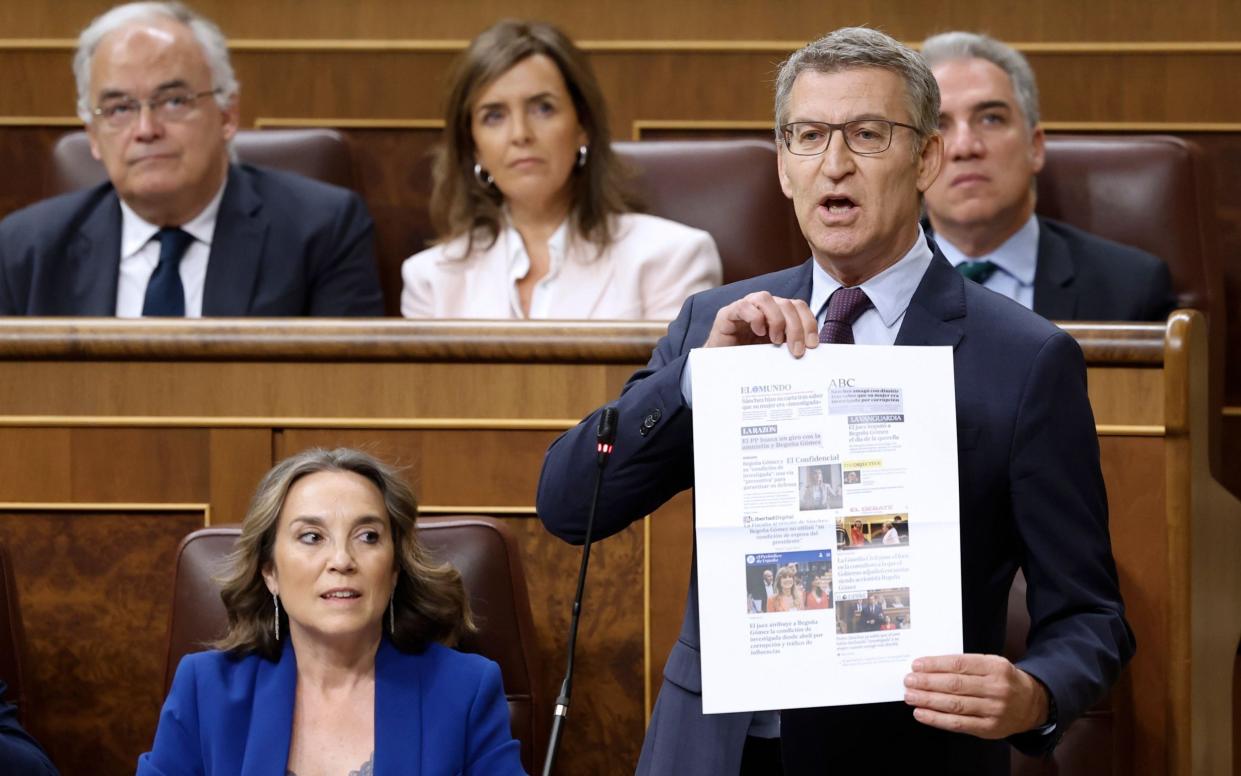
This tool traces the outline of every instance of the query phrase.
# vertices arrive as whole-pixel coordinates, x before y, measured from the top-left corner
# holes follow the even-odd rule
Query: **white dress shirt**
[[[1033,309],[1034,281],[1037,264],[1039,237],[1039,225],[1036,216],[1031,216],[1025,224],[1006,241],[990,253],[976,257],[966,256],[944,236],[937,233],[934,239],[949,262],[955,267],[967,261],[991,261],[998,268],[982,285],[1019,303],[1028,309]]]
[[[116,305],[116,316],[123,318],[141,318],[148,283],[159,262],[160,244],[155,238],[161,227],[147,222],[135,213],[122,199],[120,203],[122,214],[121,248]],[[179,271],[184,291],[186,318],[201,318],[207,264],[222,195],[227,184],[227,180],[200,214],[179,227],[194,238],[181,259]]]

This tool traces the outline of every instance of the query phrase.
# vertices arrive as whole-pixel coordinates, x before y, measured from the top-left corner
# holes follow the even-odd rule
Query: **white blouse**
[[[672,320],[688,295],[721,284],[722,267],[717,248],[708,233],[666,219],[644,214],[627,213],[613,217],[613,243],[600,254],[595,244],[572,236],[567,219],[549,239],[550,269],[533,290],[530,313],[532,319]],[[514,319],[523,317],[516,283],[530,270],[530,260],[518,231],[510,225],[504,225],[494,244],[484,250],[476,240],[474,251],[466,257],[464,236],[415,254],[403,263],[401,310],[406,318],[457,318]]]

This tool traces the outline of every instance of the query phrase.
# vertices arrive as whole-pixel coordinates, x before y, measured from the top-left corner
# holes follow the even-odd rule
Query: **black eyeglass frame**
[[[925,135],[919,128],[905,123],[884,119],[869,119],[857,119],[842,123],[836,123],[813,121],[790,122],[778,128],[778,139],[791,154],[803,157],[812,157],[824,153],[827,149],[834,134],[839,130],[846,146],[851,152],[861,155],[875,155],[883,153],[890,149],[895,133],[893,127],[903,127],[911,130],[919,136]],[[859,151],[850,144],[846,127],[861,123],[880,123],[889,125],[888,143],[883,149],[872,151]],[[800,153],[793,150],[789,141],[794,128],[802,125],[809,125],[827,128],[827,136],[820,151],[812,153]]]

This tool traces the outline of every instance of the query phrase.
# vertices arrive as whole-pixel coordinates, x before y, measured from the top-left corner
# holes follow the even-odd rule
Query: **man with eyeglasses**
[[[383,306],[374,255],[372,222],[361,199],[351,192],[291,174],[230,162],[230,144],[239,124],[238,88],[219,27],[178,3],[130,3],[103,13],[82,32],[74,60],[79,114],[85,122],[92,153],[105,167],[109,182],[38,203],[0,221],[0,315],[171,316],[382,316]]]
[[[1164,320],[1175,305],[1168,266],[1151,254],[1098,237],[1056,220],[1035,216],[1036,192],[1035,177],[1044,165],[1044,130],[1039,124],[1038,88],[1030,64],[1019,52],[990,37],[966,32],[950,32],[934,36],[923,42],[922,53],[937,79],[941,91],[940,130],[945,139],[944,170],[926,193],[926,209],[934,238],[948,260],[964,275],[1052,320]]]
[[[919,225],[920,199],[941,168],[943,145],[937,127],[939,95],[935,79],[917,53],[875,30],[847,27],[796,51],[782,66],[775,91],[779,175],[813,255],[804,265],[696,294],[687,301],[644,369],[632,376],[617,402],[620,427],[598,499],[594,536],[615,534],[693,484],[690,349],[764,343],[785,347],[794,359],[821,343],[942,346],[953,348],[960,490],[963,655],[913,656],[904,702],[736,714],[702,713],[699,633],[696,561],[690,566],[690,598],[679,639],[670,653],[638,766],[638,774],[714,776],[853,772],[1007,774],[1010,745],[1035,754],[1050,751],[1067,725],[1104,694],[1135,649],[1124,615],[1108,533],[1106,500],[1081,351],[1071,336],[1020,305],[965,281],[924,236]],[[538,512],[548,530],[569,542],[581,542],[590,501],[597,412],[559,438],[547,452],[538,492]],[[1018,567],[1029,579],[1031,628],[1028,654],[1015,664],[1002,657],[1009,588]],[[885,747],[880,759],[858,741],[873,740],[880,730]],[[741,576],[720,583],[744,586]]]

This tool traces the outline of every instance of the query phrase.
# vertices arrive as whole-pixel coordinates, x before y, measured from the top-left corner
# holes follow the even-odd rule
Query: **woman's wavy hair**
[[[466,236],[466,257],[473,251],[476,238],[485,240],[487,248],[495,242],[501,229],[503,195],[494,185],[483,186],[474,175],[475,149],[472,133],[472,107],[483,89],[518,63],[538,53],[550,58],[560,71],[586,137],[589,150],[584,168],[573,167],[571,223],[574,235],[583,237],[603,250],[612,240],[610,216],[641,208],[640,201],[629,187],[630,174],[613,150],[605,100],[587,58],[564,33],[549,23],[503,19],[477,36],[457,62],[451,74],[446,104],[444,137],[433,158],[433,189],[431,199],[431,217],[441,242]]]
[[[273,633],[274,602],[263,578],[263,570],[271,564],[278,523],[288,493],[296,481],[310,474],[328,471],[350,472],[362,476],[374,484],[383,497],[391,529],[398,571],[394,593],[395,629],[389,635],[394,645],[403,652],[418,653],[431,641],[452,644],[475,629],[460,573],[451,564],[435,562],[418,541],[415,525],[417,506],[414,494],[394,468],[361,451],[344,447],[331,450],[312,448],[279,462],[261,481],[242,524],[241,534],[219,580],[228,620],[227,634],[211,646],[236,654],[256,654],[276,661],[282,648]],[[288,634],[287,615],[281,611],[281,632]]]

